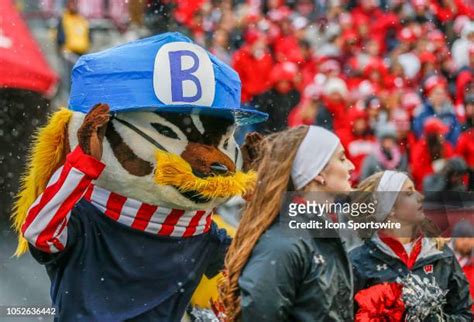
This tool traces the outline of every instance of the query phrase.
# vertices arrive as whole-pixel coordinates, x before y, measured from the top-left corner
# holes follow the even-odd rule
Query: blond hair
[[[375,193],[380,182],[384,172],[380,171],[372,175],[360,182],[357,188],[358,193],[353,201],[359,203],[369,203],[374,202],[376,198]],[[434,240],[438,249],[441,250],[450,239],[439,237],[429,237],[432,236],[439,236],[440,232],[437,226],[429,219],[425,218],[419,227],[424,235]],[[363,222],[376,221],[375,214],[362,214],[359,216],[354,218],[355,221]],[[376,232],[370,228],[365,230],[359,230],[359,236],[363,239],[369,238]]]

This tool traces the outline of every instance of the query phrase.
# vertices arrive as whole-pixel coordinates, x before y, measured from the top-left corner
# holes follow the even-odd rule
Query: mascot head
[[[255,182],[255,173],[242,171],[243,163],[242,154],[233,137],[236,126],[265,121],[266,114],[240,107],[241,82],[236,72],[180,33],[167,33],[130,43],[98,53],[82,56],[73,69],[69,108],[57,111],[46,126],[39,131],[34,143],[28,166],[13,214],[15,228],[19,231],[29,207],[45,188],[52,173],[64,163],[66,154],[78,144],[78,130],[81,126],[85,116],[96,103],[108,104],[111,117],[106,129],[103,145],[102,161],[106,164],[105,170],[94,184],[109,191],[153,205],[192,210],[214,208],[232,196],[244,194],[252,188]],[[24,252],[28,246],[21,236],[17,254]]]

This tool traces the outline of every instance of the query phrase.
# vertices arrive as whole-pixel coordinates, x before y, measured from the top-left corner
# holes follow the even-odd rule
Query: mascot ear
[[[243,170],[246,171],[252,170],[256,170],[258,166],[258,161],[260,157],[261,145],[264,138],[263,135],[257,132],[251,132],[246,135],[244,144],[241,147],[242,156],[243,162]]]
[[[18,246],[14,256],[19,256],[26,252],[28,248],[28,243],[23,237],[21,233],[21,228],[27,215],[27,211],[40,194],[44,191],[49,180],[55,171],[65,162],[65,158],[70,149],[68,139],[68,125],[73,112],[63,107],[51,116],[47,125],[39,130],[34,139],[28,160],[28,164],[24,175],[21,179],[21,186],[13,207],[13,213],[11,217],[13,222],[13,227],[18,234]]]

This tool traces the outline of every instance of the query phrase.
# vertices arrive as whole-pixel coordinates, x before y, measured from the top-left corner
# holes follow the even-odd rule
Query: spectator
[[[422,182],[424,177],[442,169],[446,159],[450,158],[454,154],[453,149],[450,143],[446,141],[444,137],[449,130],[447,126],[442,121],[435,117],[431,117],[425,121],[423,132],[423,136],[416,144],[413,148],[410,163],[412,175],[417,189],[422,189]]]
[[[441,171],[425,177],[423,180],[423,187],[426,200],[442,200],[442,193],[448,191],[464,192],[468,190],[464,181],[467,170],[467,166],[464,160],[459,157],[455,157],[446,161],[446,162]]]
[[[280,34],[275,39],[273,43],[273,47],[276,61],[280,63],[288,61],[298,63],[303,61],[303,56],[299,46],[298,39],[296,36],[296,30],[300,29],[301,27],[305,27],[307,22],[302,22],[303,26],[300,24],[295,25],[290,23],[289,17],[285,15],[283,18],[278,21],[280,28]],[[298,22],[298,20],[296,19],[293,21]],[[307,20],[301,17],[299,18]]]
[[[452,48],[452,54],[457,67],[461,68],[468,65],[469,61],[468,56],[468,49],[470,45],[474,44],[474,22],[470,22],[465,24],[463,28],[461,33],[461,37],[454,42]]]
[[[201,45],[209,45],[209,50],[236,70],[243,84],[241,96],[243,104],[255,103],[263,110],[270,110],[270,122],[264,132],[302,124],[313,124],[325,127],[343,135],[346,147],[358,151],[373,146],[373,135],[391,123],[396,126],[398,150],[411,161],[419,140],[428,143],[423,131],[426,120],[434,116],[449,127],[445,138],[464,158],[472,169],[469,128],[467,97],[474,94],[474,10],[466,0],[418,0],[404,1],[354,0],[349,2],[300,0],[294,1],[267,0],[263,1],[198,0],[194,1],[130,1],[129,6],[117,1],[80,1],[77,7],[74,1],[57,1],[42,1],[39,7],[48,9],[52,15],[68,2],[65,15],[83,17],[78,26],[87,25],[87,19],[108,19],[117,15],[105,16],[116,7],[130,7],[132,21],[150,28],[150,33],[155,33],[159,24],[162,31],[184,30]],[[83,50],[63,51],[67,38],[62,22],[58,29],[58,44],[68,71]],[[349,118],[355,117],[351,110],[364,110],[368,116],[366,120],[357,120],[358,124],[366,123],[364,134],[354,134]],[[296,64],[295,76],[274,81],[276,67],[285,63]],[[431,160],[425,165],[429,172],[415,173],[421,166],[410,161],[409,173],[418,177],[417,186],[421,186],[424,175],[433,171]],[[238,129],[240,137],[255,128],[244,126]],[[470,175],[470,187],[474,190],[474,175]],[[84,43],[90,42],[88,37],[81,37]],[[142,22],[142,9],[146,12]],[[464,124],[462,136],[460,125]],[[62,79],[69,80],[69,74]],[[0,47],[3,39],[0,34]]]
[[[224,62],[230,65],[231,63],[231,56],[229,52],[229,40],[228,33],[223,29],[217,29],[213,35],[212,40],[212,44],[210,48],[210,52]]]
[[[353,183],[359,182],[362,163],[366,156],[373,153],[375,146],[375,139],[369,126],[367,112],[356,108],[351,108],[347,114],[347,118],[350,128],[343,128],[336,131],[345,149],[349,159],[351,160],[355,167],[355,169],[352,173],[352,179]]]
[[[234,53],[232,60],[232,66],[238,73],[242,82],[242,103],[247,103],[251,101],[254,96],[261,94],[269,89],[271,85],[270,80],[268,76],[271,72],[273,65],[273,60],[268,49],[266,36],[262,33],[256,30],[250,30],[246,32],[245,43],[239,50]]]
[[[300,84],[300,89],[303,89],[311,83],[312,83],[314,78],[316,74],[318,65],[314,56],[311,50],[310,43],[305,40],[300,40],[299,45],[302,56],[302,61],[298,63],[300,67],[302,80]]]
[[[387,170],[406,171],[408,166],[408,162],[406,154],[402,153],[397,143],[397,131],[394,125],[390,123],[379,129],[376,134],[377,136],[377,141],[374,147],[374,151],[365,158],[362,164],[361,168],[360,181],[379,171]]]
[[[90,48],[90,34],[88,21],[78,11],[77,4],[77,0],[68,0],[67,3],[66,8],[57,26],[57,37],[56,39],[58,52],[62,60],[64,69],[64,74],[62,78],[62,83],[68,91],[71,77],[71,72],[72,68],[80,56],[88,52]]]
[[[455,255],[469,282],[470,286],[470,290],[471,298],[474,298],[474,226],[469,222],[464,220],[457,223],[454,228],[452,234],[452,240],[450,245],[453,250]],[[471,308],[474,314],[474,302]]]
[[[416,93],[412,91],[404,91],[402,96],[400,99],[401,109],[408,113],[409,118],[410,122],[413,120],[413,115],[418,112],[414,111],[419,111],[423,108],[422,103],[423,103],[419,95]]]
[[[333,120],[333,124],[335,129],[341,129],[349,127],[346,119],[346,115],[347,109],[346,107],[348,94],[348,90],[346,84],[343,79],[336,77],[331,77],[325,81],[323,88],[323,96],[322,98],[325,105],[331,114]]]
[[[304,95],[297,107],[293,108],[288,118],[288,123],[291,128],[299,125],[317,125],[333,131],[333,124],[331,115],[321,99],[321,89],[316,84],[312,84],[307,86],[304,92]]]
[[[371,129],[376,131],[379,126],[384,126],[387,120],[387,116],[385,112],[382,107],[382,103],[379,97],[374,95],[370,95],[365,101],[365,109],[368,115],[368,119],[369,123]]]
[[[392,112],[392,116],[391,121],[395,126],[397,132],[398,146],[400,149],[401,154],[407,155],[407,160],[410,160],[411,151],[416,142],[416,138],[412,131],[411,132],[409,115],[405,110],[401,109],[397,109]]]
[[[259,126],[258,130],[263,133],[269,133],[284,130],[288,125],[288,118],[290,111],[300,102],[300,95],[296,88],[296,78],[298,74],[298,69],[296,64],[289,62],[285,62],[276,65],[271,73],[270,78],[272,86],[270,90],[253,98],[252,104],[258,109],[269,114],[269,119],[265,122],[258,125]]]
[[[371,58],[367,64],[364,69],[364,78],[368,80],[376,93],[379,92],[387,86],[386,82],[388,72],[386,67],[380,58]]]
[[[469,47],[468,54],[468,64],[459,70],[459,72],[456,78],[456,89],[455,93],[456,95],[456,99],[455,103],[457,107],[457,113],[460,118],[464,119],[464,108],[463,104],[466,95],[470,94],[474,94],[474,43]]]
[[[427,98],[421,111],[414,119],[414,130],[418,137],[420,137],[423,131],[425,121],[430,117],[433,116],[440,119],[448,128],[446,135],[446,138],[451,144],[456,145],[458,137],[460,133],[460,124],[455,114],[454,109],[447,92],[447,84],[445,79],[436,75],[432,75],[425,81],[424,88],[425,94]]]
[[[392,60],[397,60],[402,66],[404,71],[404,75],[410,80],[415,79],[419,72],[421,67],[421,63],[419,58],[413,49],[415,42],[416,44],[417,38],[416,31],[412,30],[415,28],[410,28],[407,26],[402,28],[398,35],[399,45],[396,49],[394,53],[394,59]]]
[[[469,168],[469,190],[474,190],[474,94],[468,95],[465,100],[466,121],[463,127],[463,131],[460,136],[458,143],[456,147],[456,153],[464,158]]]

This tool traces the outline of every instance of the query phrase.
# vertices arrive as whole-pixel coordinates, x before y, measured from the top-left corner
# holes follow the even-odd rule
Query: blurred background
[[[12,260],[16,237],[9,227],[10,210],[34,130],[45,122],[48,114],[61,106],[67,106],[71,68],[81,55],[166,31],[181,31],[237,70],[243,83],[242,102],[270,114],[269,121],[257,127],[239,129],[237,139],[241,142],[245,133],[252,130],[268,133],[303,124],[323,126],[337,133],[356,168],[352,179],[355,184],[375,172],[387,169],[406,171],[412,176],[418,189],[425,192],[427,200],[437,200],[440,191],[474,191],[474,0],[468,0],[233,0],[74,0],[0,0],[0,289],[0,305],[49,305],[49,282],[43,269],[28,256]],[[220,210],[235,227],[242,200],[234,200]],[[458,256],[465,267],[472,265],[472,242],[460,243]]]

